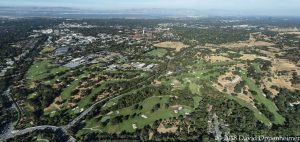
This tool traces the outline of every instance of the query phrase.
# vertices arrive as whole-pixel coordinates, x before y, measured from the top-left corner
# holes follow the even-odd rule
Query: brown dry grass
[[[277,94],[280,93],[276,90],[271,88],[272,85],[276,86],[289,89],[289,90],[293,91],[297,89],[297,90],[299,89],[297,85],[293,85],[290,80],[292,79],[292,72],[297,72],[299,75],[300,71],[300,68],[288,60],[286,59],[277,59],[272,62],[272,66],[271,71],[273,74],[273,78],[272,76],[271,81],[269,81],[266,79],[263,80],[263,87],[267,89],[272,92],[273,96],[279,95]],[[280,75],[280,77],[277,73],[280,71],[285,71],[289,72],[285,75]]]
[[[180,123],[178,121],[174,122],[170,121],[162,121],[157,129],[158,132],[161,133],[175,133],[177,131],[178,127],[177,125]],[[167,128],[166,129],[165,124],[173,125],[171,127]]]
[[[263,88],[264,88],[270,91],[273,95],[273,96],[277,96],[279,92],[280,91],[278,91],[275,89],[274,89],[270,87],[274,84],[271,82],[270,82],[266,79],[265,79],[261,82],[263,82]]]
[[[176,42],[166,41],[168,42],[163,42],[155,44],[154,45],[155,47],[164,48],[172,48],[176,49],[177,53],[178,52],[183,48],[185,48],[188,46],[186,45],[181,42]]]
[[[181,84],[181,82],[179,80],[175,79],[173,81],[172,79],[171,86],[172,86],[172,90],[176,90],[176,89],[180,88]]]
[[[153,83],[155,85],[160,85],[161,83],[162,82],[158,80],[154,80]]]
[[[261,46],[263,47],[274,46],[274,44],[269,42],[259,41],[239,41],[241,42],[231,43],[221,44],[220,47],[227,48],[237,48],[250,47]]]
[[[60,105],[59,105],[56,103],[62,101],[62,100],[61,96],[57,96],[59,97],[56,97],[54,101],[51,105],[46,108],[44,108],[44,111],[47,111],[53,108],[58,108],[56,109],[60,110]]]
[[[261,46],[262,47],[270,47],[276,45],[273,43],[263,41],[247,40],[246,41],[242,41],[230,43],[226,43],[218,45],[216,44],[206,44],[205,47],[208,48],[219,48],[217,47],[232,49],[242,48],[249,47]]]
[[[237,94],[237,96],[236,97],[245,101],[253,105],[254,107],[254,103],[253,98],[249,97],[252,95],[249,92],[249,87],[247,86],[245,86],[246,90],[242,89],[242,92],[240,93],[236,93],[234,90],[235,86],[241,82],[242,80],[240,76],[236,75],[235,76],[232,72],[228,72],[223,75],[221,75],[218,79],[218,83],[214,83],[213,86],[218,90],[221,92],[224,92],[231,95],[233,94]],[[244,91],[248,92],[248,94],[243,94],[243,90]],[[231,78],[231,80],[226,79],[228,78]]]
[[[233,60],[229,58],[224,56],[208,56],[210,57],[206,57],[206,61],[209,61],[213,63],[218,62],[227,61],[231,61]]]
[[[255,104],[252,97],[249,96],[251,95],[241,94],[239,93],[237,97],[242,100],[246,101],[247,102],[254,106],[255,106]]]
[[[290,60],[284,59],[276,59],[273,63],[273,68],[271,68],[275,71],[286,71],[299,70],[299,67],[298,67],[294,64],[289,61]]]
[[[252,61],[256,59],[256,55],[254,54],[243,54],[243,56],[238,59],[244,60],[248,60]]]
[[[291,82],[290,81],[291,77],[287,76],[279,76],[277,77],[272,79],[272,82],[273,84],[283,88],[286,88],[293,91],[294,89],[294,88]]]

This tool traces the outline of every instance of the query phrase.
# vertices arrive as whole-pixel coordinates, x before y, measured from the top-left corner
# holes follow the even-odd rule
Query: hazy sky
[[[206,10],[212,9],[225,10],[230,10],[246,12],[250,12],[257,13],[255,12],[272,13],[276,13],[280,14],[285,13],[292,13],[295,15],[300,14],[300,0],[0,0],[0,6],[51,6],[74,7],[79,8],[102,9],[120,9],[143,8],[180,8]]]

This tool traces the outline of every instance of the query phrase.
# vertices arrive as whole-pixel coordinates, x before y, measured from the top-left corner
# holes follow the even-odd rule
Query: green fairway
[[[177,112],[179,113],[175,113],[173,109],[165,106],[166,103],[168,103],[170,96],[156,96],[148,98],[147,99],[140,103],[138,104],[143,106],[142,109],[135,109],[133,106],[121,109],[110,113],[103,117],[102,118],[100,122],[98,122],[94,119],[89,120],[87,123],[86,127],[89,128],[99,126],[99,123],[117,116],[124,115],[122,116],[128,115],[132,115],[135,114],[133,113],[140,114],[134,117],[129,117],[129,119],[125,120],[121,123],[117,125],[114,125],[110,123],[105,127],[99,127],[100,130],[111,133],[115,133],[115,132],[119,133],[123,131],[132,132],[136,131],[135,130],[132,125],[135,124],[138,128],[142,128],[147,125],[152,125],[154,121],[161,119],[165,119],[173,117],[176,117],[180,115],[185,115],[185,113],[189,113],[193,111],[193,109],[187,106],[181,106],[184,108],[181,110]],[[151,109],[158,103],[160,104],[160,108],[152,113]]]
[[[277,112],[278,110],[277,105],[276,107],[275,103],[263,96],[263,94],[262,90],[257,87],[255,83],[251,79],[247,77],[245,72],[241,72],[240,74],[243,80],[247,82],[246,83],[249,87],[249,88],[257,93],[257,95],[253,95],[254,99],[261,103],[265,105],[269,111],[273,113],[275,117],[274,123],[277,124],[283,124],[285,120],[284,117],[283,117]]]
[[[265,125],[270,126],[272,125],[270,124],[272,124],[270,120],[256,108],[247,102],[243,100],[233,96],[229,95],[226,94],[225,96],[230,99],[234,100],[240,104],[242,106],[246,107],[251,110],[252,110],[256,118],[265,124]]]
[[[101,83],[102,84],[98,87],[97,88],[93,88],[91,93],[88,95],[84,97],[79,101],[78,106],[82,108],[84,108],[88,106],[94,102],[94,100],[91,100],[94,96],[99,95],[101,95],[98,93],[108,88],[109,84],[113,84],[123,81],[127,81],[125,80],[111,80],[109,81],[108,81]]]
[[[194,103],[194,109],[198,107],[200,102],[202,99],[203,98],[199,96],[195,96],[193,97]]]
[[[50,64],[51,60],[45,59],[43,60],[39,60],[35,62],[34,63],[30,68],[27,73],[26,75],[27,79],[38,80],[40,80],[44,78],[48,75],[50,74],[54,74],[67,70],[67,68],[61,66],[57,66]]]
[[[70,85],[63,89],[63,92],[61,94],[62,99],[69,99],[71,96],[71,92],[76,89],[76,88],[79,84],[79,79],[75,79]]]
[[[157,57],[161,58],[165,56],[168,52],[168,50],[160,48],[159,49],[155,49],[147,53],[147,55],[155,57]]]
[[[189,84],[189,88],[193,94],[199,94],[200,92],[199,88],[200,88],[198,84],[197,86],[197,84],[193,82]]]
[[[47,72],[49,67],[47,66],[51,63],[50,62],[49,60],[43,60],[41,61],[36,61],[30,68],[27,73],[27,78],[30,78],[36,80],[40,79],[44,77],[45,77],[46,72]]]

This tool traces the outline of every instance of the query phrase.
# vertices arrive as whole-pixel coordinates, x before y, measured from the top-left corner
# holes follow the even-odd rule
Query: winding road
[[[111,99],[120,95],[119,93],[115,93],[104,99],[95,103],[88,108],[83,111],[80,115],[75,118],[69,123],[67,125],[61,126],[56,126],[48,125],[38,126],[22,129],[24,130],[13,130],[13,127],[11,127],[11,129],[7,131],[3,134],[2,133],[0,141],[1,140],[5,141],[11,138],[29,133],[31,133],[38,130],[43,131],[47,129],[54,131],[61,131],[67,136],[69,136],[69,138],[68,142],[76,142],[76,139],[71,135],[69,135],[67,130],[68,130],[77,123],[81,120],[88,114],[98,105],[103,104],[110,100]],[[143,83],[147,81],[151,78],[155,76],[153,75],[143,81],[139,83],[134,87],[136,87],[143,84]],[[11,96],[10,93],[10,89],[4,93],[7,95]],[[17,106],[16,102],[14,102],[14,105]],[[18,108],[18,110],[20,114],[20,110]]]
[[[64,126],[61,127],[64,129],[69,129],[73,126],[83,118],[90,112],[98,105],[102,103],[104,103],[113,98],[119,95],[117,94],[116,94],[109,96],[109,97],[97,102],[82,112],[79,116],[74,119],[68,124]]]
[[[8,124],[8,125],[4,131],[0,136],[0,141],[7,141],[7,140],[16,136],[23,135],[29,133],[31,133],[38,130],[42,131],[48,129],[53,131],[59,131],[61,130],[65,135],[69,136],[69,138],[68,142],[75,142],[76,140],[75,138],[70,135],[68,135],[67,129],[63,128],[65,127],[60,127],[48,125],[38,126],[28,128],[21,130],[13,130],[17,122],[15,121]],[[18,107],[17,103],[13,100],[11,95],[10,94],[10,87],[2,94],[0,95],[5,95],[9,97],[9,98],[13,103],[12,108],[6,108],[9,109],[14,109],[18,111],[19,114],[21,110]]]

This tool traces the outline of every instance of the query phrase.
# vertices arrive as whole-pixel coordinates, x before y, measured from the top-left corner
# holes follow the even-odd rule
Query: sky
[[[214,9],[218,10],[233,11],[248,12],[252,13],[281,14],[290,14],[297,15],[298,12],[300,17],[300,0],[0,0],[0,6],[31,6],[64,7],[70,7],[86,9],[91,9],[104,10],[109,9],[113,10],[122,9],[129,9],[152,8],[185,9],[210,10]]]

